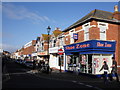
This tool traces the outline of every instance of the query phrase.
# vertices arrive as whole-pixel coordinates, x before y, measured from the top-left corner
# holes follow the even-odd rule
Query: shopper
[[[36,66],[36,62],[37,61],[33,60],[33,70],[35,70]]]
[[[109,68],[105,60],[104,63],[102,67],[99,72],[102,70],[104,70],[104,74],[103,75],[104,79],[104,83],[107,84],[108,80],[107,79]]]
[[[113,78],[113,73],[115,75],[117,83],[118,81],[119,83],[119,78],[117,72],[117,63],[114,57],[112,57],[112,64],[111,68],[112,68],[110,76],[110,79],[112,82]]]

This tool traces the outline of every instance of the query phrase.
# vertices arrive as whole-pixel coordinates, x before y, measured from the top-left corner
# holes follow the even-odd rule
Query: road
[[[2,88],[3,90],[6,89],[18,89],[23,88],[21,89],[26,88],[88,88],[92,89],[90,88],[94,89],[95,88],[88,86],[90,85],[84,85],[80,83],[77,83],[73,81],[56,79],[52,79],[46,76],[47,77],[38,76],[34,74],[30,73],[26,73],[30,71],[31,70],[20,65],[15,63],[15,62],[11,60],[12,61],[7,61],[6,64],[5,72],[3,73],[3,77]]]

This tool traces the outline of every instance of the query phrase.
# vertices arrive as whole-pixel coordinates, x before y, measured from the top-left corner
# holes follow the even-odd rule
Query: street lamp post
[[[51,28],[50,27],[49,25],[47,29],[48,35],[48,66],[47,71],[49,74],[49,40],[50,38],[49,37]]]

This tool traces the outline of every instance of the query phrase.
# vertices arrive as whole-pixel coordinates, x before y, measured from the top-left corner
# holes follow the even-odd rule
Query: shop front
[[[115,41],[110,41],[94,40],[90,40],[88,41],[82,42],[69,45],[64,46],[65,53],[66,57],[66,70],[69,71],[78,72],[91,74],[95,75],[99,75],[103,73],[103,71],[99,72],[99,71],[102,66],[104,61],[106,61],[108,65],[110,70],[111,70],[110,66],[112,65],[112,59],[111,59],[114,55],[115,51],[115,47],[116,43]]]
[[[64,70],[64,59],[62,54],[61,57],[58,53],[59,47],[52,47],[54,48],[49,48],[50,58],[49,62],[50,66],[50,68],[60,69],[60,65],[61,65],[61,69]]]
[[[44,51],[42,52],[37,52],[38,59],[40,60],[47,61],[48,59],[48,51]]]

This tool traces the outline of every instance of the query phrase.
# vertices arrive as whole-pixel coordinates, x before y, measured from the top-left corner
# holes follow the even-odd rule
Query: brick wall
[[[70,43],[70,36],[66,36],[65,39],[65,45],[69,45]]]
[[[47,51],[48,49],[48,42],[44,42],[44,46],[42,47],[44,47],[44,51]]]
[[[35,48],[34,43],[35,45],[36,40],[32,40],[32,45],[26,48],[24,48],[22,53],[25,55],[32,54],[34,51],[35,53]]]

